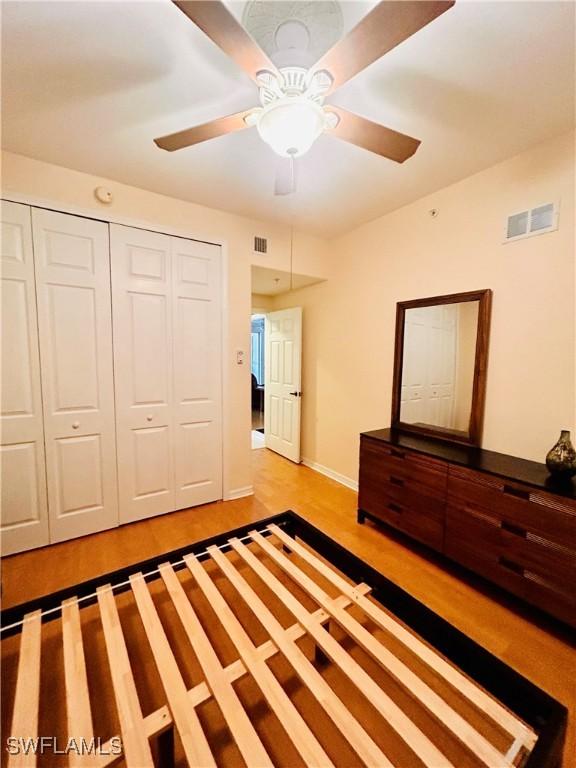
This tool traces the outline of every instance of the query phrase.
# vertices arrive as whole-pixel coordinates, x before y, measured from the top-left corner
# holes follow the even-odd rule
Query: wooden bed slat
[[[247,764],[273,768],[273,764],[263,745],[215,652],[213,647],[184,590],[181,583],[170,565],[165,563],[158,568],[206,679],[207,684],[218,704],[239,749]]]
[[[515,738],[522,736],[526,745],[532,745],[535,740],[535,733],[520,720],[457,669],[447,662],[441,655],[434,651],[415,635],[406,629],[381,608],[363,595],[356,595],[354,586],[350,584],[320,559],[274,524],[267,527],[276,537],[310,565],[321,575],[334,585],[341,593],[352,599],[376,625],[393,635],[431,668],[444,678],[465,697]]]
[[[126,646],[114,597],[110,586],[102,586],[97,591],[97,595],[114,692],[121,730],[124,755],[127,768],[153,768],[152,756]]]
[[[15,697],[10,736],[23,739],[34,738],[38,736],[38,730],[40,687],[41,633],[41,611],[36,611],[25,616],[21,636]],[[37,760],[36,755],[31,752],[27,756],[21,748],[18,754],[9,754],[8,761],[8,768],[35,768]]]
[[[78,741],[82,738],[90,741],[93,736],[93,725],[81,627],[80,613],[76,597],[62,602],[62,629],[64,664],[68,737]],[[95,763],[95,756],[74,754],[69,757],[77,766],[91,765]]]
[[[488,767],[498,766],[502,768],[510,764],[503,754],[498,750],[467,721],[419,677],[381,643],[347,611],[335,605],[331,597],[283,553],[257,532],[253,531],[251,535],[253,541],[257,542],[264,552],[314,600],[331,615],[344,631],[360,645],[381,667],[389,672],[413,697],[419,701],[466,745]],[[399,731],[403,728],[399,722]]]
[[[367,766],[375,768],[392,768],[392,764],[380,748],[342,702],[295,643],[287,638],[284,629],[269,609],[232,564],[216,547],[209,547],[208,552],[247,604],[270,635],[273,641],[289,662],[300,679],[308,688]],[[243,546],[232,539],[230,544]]]
[[[195,710],[189,700],[186,687],[145,581],[141,573],[130,576],[131,586],[144,627],[167,698],[169,707],[179,734],[186,757],[191,768],[210,766],[216,766],[211,750]]]
[[[332,768],[333,764],[299,712],[266,663],[267,656],[260,651],[265,646],[255,647],[242,625],[200,563],[193,557],[184,557],[186,563],[198,585],[213,608],[236,648],[244,664],[261,690],[268,703],[282,724],[295,747],[308,766],[324,766]],[[277,646],[270,646],[275,652]]]

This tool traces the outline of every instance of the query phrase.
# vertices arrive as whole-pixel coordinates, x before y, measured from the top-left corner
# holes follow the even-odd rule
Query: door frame
[[[239,498],[238,490],[230,488],[230,454],[231,448],[229,416],[229,406],[230,402],[229,383],[231,372],[231,356],[227,354],[229,341],[228,326],[228,292],[229,258],[228,241],[173,225],[160,223],[156,220],[145,220],[116,214],[111,210],[96,211],[92,208],[84,207],[53,199],[7,191],[3,191],[0,197],[4,201],[23,204],[34,207],[100,221],[109,224],[117,224],[216,245],[221,248],[220,294],[221,308],[221,386],[222,427],[221,432],[222,456],[222,488],[223,500]]]

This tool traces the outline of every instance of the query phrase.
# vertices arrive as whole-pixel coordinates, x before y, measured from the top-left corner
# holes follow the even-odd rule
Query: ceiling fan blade
[[[158,138],[154,139],[154,143],[160,148],[171,152],[177,150],[220,136],[239,131],[249,127],[245,121],[245,117],[250,114],[254,110],[246,110],[246,111],[227,116],[190,128]]]
[[[335,90],[389,51],[425,26],[454,5],[455,0],[382,0],[342,39],[329,49],[313,67],[312,72],[327,70],[334,79],[329,91]]]
[[[403,162],[415,153],[421,142],[418,140],[393,130],[343,109],[330,105],[325,110],[338,114],[339,122],[335,127],[327,130],[327,133],[355,145],[363,148],[399,163]]]
[[[286,196],[296,192],[297,180],[297,167],[294,157],[288,158],[277,158],[276,167],[275,183],[274,192],[275,196]]]
[[[174,4],[194,23],[226,54],[244,71],[255,81],[258,72],[265,70],[278,75],[276,67],[266,54],[240,24],[221,0],[173,0]]]

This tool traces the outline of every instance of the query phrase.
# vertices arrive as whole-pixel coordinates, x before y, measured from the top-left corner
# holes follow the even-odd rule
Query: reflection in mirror
[[[466,301],[457,303],[407,308],[405,312],[403,359],[401,386],[400,421],[406,424],[437,428],[465,433],[469,430],[472,404],[479,308],[479,301]]]

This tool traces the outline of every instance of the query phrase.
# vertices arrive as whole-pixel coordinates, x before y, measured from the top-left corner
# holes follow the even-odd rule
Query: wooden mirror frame
[[[490,289],[405,301],[397,303],[392,405],[391,427],[403,432],[415,433],[472,446],[480,446],[483,424],[488,356],[488,346],[492,293]],[[407,309],[464,302],[479,301],[476,347],[471,409],[468,433],[440,427],[425,427],[402,422],[400,418],[402,373],[404,346],[405,313]]]

